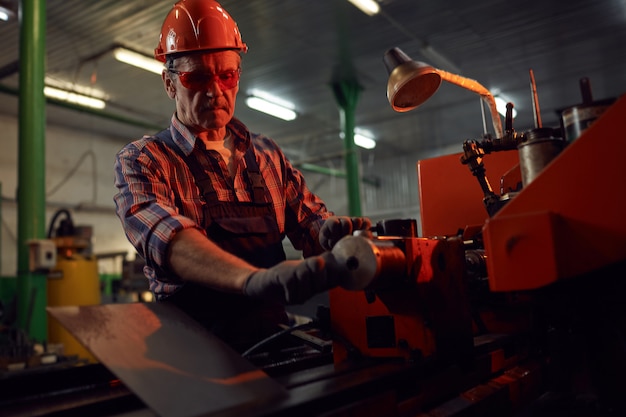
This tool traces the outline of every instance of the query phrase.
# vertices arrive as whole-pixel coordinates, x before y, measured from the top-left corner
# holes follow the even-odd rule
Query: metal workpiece
[[[345,265],[349,273],[341,278],[340,286],[349,290],[362,290],[374,286],[383,273],[387,277],[401,277],[405,275],[406,267],[406,258],[401,249],[396,246],[391,239],[371,239],[361,236],[346,236],[339,241],[331,251],[340,264]]]
[[[192,417],[214,413],[252,410],[264,403],[283,397],[286,393],[283,387],[251,364],[180,310],[166,303],[132,303],[128,304],[107,304],[92,306],[49,307],[48,312],[64,326],[93,353],[96,357],[149,407],[162,417]]]
[[[418,234],[417,229],[417,223],[415,219],[385,219],[377,222],[375,226],[366,231],[355,231],[353,235],[344,237],[333,249],[333,254],[339,262],[350,272],[341,279],[340,286],[349,290],[377,289],[388,287],[394,283],[407,281],[409,270],[406,254],[403,249],[408,238],[416,238]],[[385,280],[379,280],[382,272],[385,276]]]

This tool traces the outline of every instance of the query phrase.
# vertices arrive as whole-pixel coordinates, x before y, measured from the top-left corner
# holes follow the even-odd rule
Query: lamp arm
[[[503,133],[502,122],[497,109],[494,97],[489,90],[476,81],[471,79],[467,78],[438,69],[437,70],[443,80],[456,85],[473,92],[479,94],[489,107],[491,114],[492,121],[497,139],[503,137]]]

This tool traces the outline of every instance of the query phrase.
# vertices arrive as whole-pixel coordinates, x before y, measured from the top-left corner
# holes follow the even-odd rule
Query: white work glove
[[[323,249],[327,250],[331,250],[338,241],[345,236],[350,235],[356,230],[367,230],[371,227],[371,223],[370,219],[363,217],[334,216],[327,219],[320,230],[319,237],[319,242]]]
[[[283,304],[302,304],[314,295],[335,287],[341,275],[347,271],[340,266],[331,252],[326,252],[321,255],[307,258],[301,261],[288,260],[280,263],[269,269],[261,269],[250,275],[244,285],[243,292],[247,297],[277,302]]]

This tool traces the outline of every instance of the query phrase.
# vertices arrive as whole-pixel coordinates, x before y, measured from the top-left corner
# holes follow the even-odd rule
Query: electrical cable
[[[59,209],[53,216],[53,217],[50,222],[47,236],[49,239],[52,238],[52,234],[54,229],[54,225],[57,219],[61,214],[65,214],[67,220],[71,222],[71,215],[68,209]]]
[[[95,204],[97,200],[97,174],[96,163],[97,159],[95,154],[93,150],[88,150],[80,156],[77,163],[59,183],[50,190],[46,192],[46,196],[50,196],[54,194],[59,189],[75,174],[80,166],[87,156],[91,156],[93,165],[92,168],[93,195],[92,198]]]
[[[291,333],[297,330],[300,330],[312,327],[316,324],[316,321],[313,321],[287,328],[273,334],[257,343],[244,352],[240,355],[245,358],[255,351],[269,343],[283,336]]]

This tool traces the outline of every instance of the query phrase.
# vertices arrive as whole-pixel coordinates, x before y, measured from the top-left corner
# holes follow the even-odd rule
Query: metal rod
[[[593,101],[590,83],[589,78],[585,77],[579,80],[579,83],[582,96],[583,104],[591,104]]]
[[[485,137],[488,133],[488,131],[486,117],[483,100],[482,98],[479,98],[481,111],[482,120],[483,126],[483,131]]]
[[[535,79],[534,74],[532,69],[530,69],[529,72],[532,97],[533,109],[533,114],[535,121],[535,128],[541,128],[542,124],[539,105]]]

